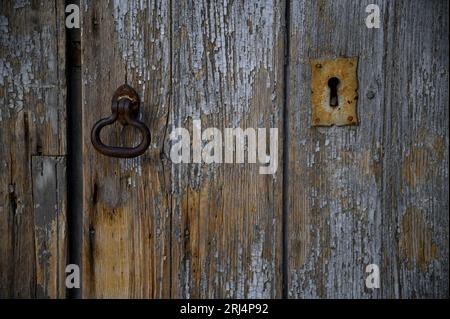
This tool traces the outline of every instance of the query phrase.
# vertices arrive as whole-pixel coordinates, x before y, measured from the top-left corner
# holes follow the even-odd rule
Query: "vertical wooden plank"
[[[83,250],[83,297],[152,298],[168,297],[170,293],[170,225],[170,169],[167,165],[163,152],[169,103],[170,82],[169,1],[121,1],[81,1],[82,21],[81,39],[82,43],[83,117],[83,177],[84,181]],[[111,99],[117,87],[127,81],[141,96],[141,120],[150,127],[152,139],[151,146],[144,155],[133,159],[121,159],[106,157],[95,151],[90,140],[90,131],[95,122],[110,115]],[[104,141],[110,145],[134,145],[139,142],[140,134],[117,124],[104,129]]]
[[[66,163],[64,157],[34,156],[32,160],[33,188],[35,253],[36,255],[36,281],[37,283],[36,298],[64,298],[66,295],[65,278],[65,268],[67,261],[67,227],[66,204]]]
[[[64,7],[63,1],[3,1],[0,8],[0,182],[0,275],[0,297],[28,298],[37,296],[37,272],[39,267],[36,263],[34,230],[36,225],[33,210],[31,161],[32,155],[65,155],[65,80],[64,76],[65,54]]]
[[[173,195],[172,200],[172,298],[255,298],[282,297],[282,167],[279,165],[274,175],[263,175],[259,173],[260,164],[192,163],[194,154],[190,154],[191,164],[172,164]],[[170,120],[171,129],[180,127],[188,129],[193,139],[193,121],[201,121],[202,130],[211,127],[218,128],[224,137],[224,128],[265,128],[268,135],[270,128],[278,128],[278,163],[282,163],[282,141],[283,137],[282,118],[283,93],[284,31],[284,3],[280,1],[266,0],[262,1],[172,1],[172,35],[173,101],[171,105]]]
[[[291,3],[288,131],[289,135],[288,177],[289,259],[289,298],[319,297],[338,298],[448,297],[448,123],[446,119],[448,115],[448,24],[448,3],[441,1],[377,2],[381,10],[381,29],[369,29],[365,27],[366,7],[371,1],[348,1],[335,2],[319,1],[295,1]],[[358,56],[359,99],[358,104],[359,127],[311,128],[310,74],[309,58],[332,58],[340,56]],[[369,264],[378,264],[381,274],[381,288],[372,290],[365,287],[365,267]]]
[[[387,42],[385,85],[386,97],[385,148],[389,150],[386,154],[384,163],[385,213],[382,225],[383,241],[382,251],[384,271],[387,275],[382,278],[383,296],[388,297],[392,296],[404,298],[449,298],[448,276],[449,270],[449,186],[448,182],[449,152],[449,84],[449,27],[449,2],[436,0],[425,2],[417,1],[397,2],[388,13],[392,24]]]
[[[289,131],[288,183],[289,285],[289,298],[336,298],[369,297],[371,292],[364,290],[364,275],[365,265],[373,263],[380,264],[380,217],[383,213],[382,204],[382,190],[383,114],[383,88],[385,28],[372,30],[367,29],[364,23],[366,2],[346,1],[335,2],[329,1],[294,1],[291,8],[288,123]],[[341,57],[358,57],[359,96],[357,109],[360,125],[356,127],[311,127],[311,80],[310,59],[334,58]],[[367,96],[369,91],[375,92],[371,100]],[[386,12],[386,7],[382,2],[381,11]]]

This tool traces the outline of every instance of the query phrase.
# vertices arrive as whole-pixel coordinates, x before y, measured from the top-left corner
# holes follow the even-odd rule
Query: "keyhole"
[[[328,86],[330,87],[330,105],[331,107],[335,107],[339,105],[338,99],[337,88],[340,82],[341,81],[337,78],[335,77],[331,77],[328,82]]]

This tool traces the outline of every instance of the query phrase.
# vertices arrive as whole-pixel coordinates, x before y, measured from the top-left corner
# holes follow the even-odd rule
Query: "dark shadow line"
[[[71,29],[65,28],[66,34],[66,72],[67,98],[66,102],[67,110],[67,129],[66,133],[67,143],[67,212],[68,263],[78,265],[82,276],[82,236],[83,214],[83,168],[82,163],[83,159],[82,136],[82,95],[81,62],[81,46],[80,29],[75,28]],[[79,289],[67,289],[67,295],[69,299],[78,299],[82,298],[82,287]],[[64,5],[75,4],[80,6],[80,0],[66,0]]]
[[[288,209],[289,204],[288,183],[289,169],[288,165],[289,159],[289,123],[288,119],[289,93],[289,79],[290,45],[290,0],[286,0],[285,5],[284,20],[285,26],[284,30],[285,34],[285,41],[284,45],[285,49],[284,54],[283,81],[283,163],[282,204],[282,237],[283,235],[282,244],[282,298],[284,299],[288,298],[288,281],[289,277],[288,270],[289,269],[288,262],[289,247],[288,242]]]

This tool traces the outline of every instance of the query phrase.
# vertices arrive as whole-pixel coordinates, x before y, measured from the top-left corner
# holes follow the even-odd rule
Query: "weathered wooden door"
[[[174,128],[183,127],[192,130],[193,120],[201,120],[203,127],[282,127],[285,40],[284,25],[284,3],[271,1],[253,2],[154,1],[150,2],[91,2],[84,7],[82,37],[84,135],[89,136],[92,125],[109,111],[112,92],[126,81],[137,90],[142,100],[143,120],[151,129],[152,143],[145,155],[134,159],[121,160],[105,157],[94,151],[88,137],[83,143],[84,159],[83,297],[282,297],[282,227],[282,169],[273,175],[260,175],[256,164],[171,164],[169,135]],[[123,134],[120,128],[110,135],[110,144],[138,142],[139,135]]]
[[[81,292],[75,296],[90,298],[405,298],[448,297],[448,159],[448,87],[448,1],[376,1],[381,15],[380,28],[368,28],[365,23],[369,1],[287,1],[277,0],[179,1],[171,0],[117,1],[81,1],[81,39],[64,31],[64,2],[57,1],[44,4],[34,1],[2,2],[0,10],[0,256],[0,297],[66,297],[63,268],[70,262],[80,263],[82,279]],[[192,136],[197,121],[205,128],[278,128],[277,168],[273,174],[261,174],[258,163],[173,163],[171,133],[177,128],[186,128]],[[341,57],[357,57],[358,125],[322,127],[313,125],[311,117],[311,59],[333,59]],[[150,128],[151,145],[142,156],[126,159],[103,156],[91,144],[91,129],[97,121],[111,115],[111,99],[116,89],[125,82],[134,88],[141,98],[140,120]],[[141,137],[134,129],[116,123],[102,130],[102,137],[108,145],[137,145]],[[380,269],[380,287],[376,288],[366,286],[366,266],[375,265]],[[77,61],[72,41],[81,41],[81,61]],[[66,134],[67,117],[72,124]],[[75,94],[81,85],[81,99]]]

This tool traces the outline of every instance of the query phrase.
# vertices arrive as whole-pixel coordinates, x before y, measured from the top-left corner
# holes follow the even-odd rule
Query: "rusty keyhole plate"
[[[357,110],[358,90],[357,67],[358,60],[356,56],[351,58],[338,58],[330,60],[326,60],[314,59],[310,60],[312,75],[312,79],[311,86],[312,94],[311,98],[312,102],[312,126],[330,126],[335,125],[339,126],[350,125],[358,125]],[[337,86],[338,106],[330,106],[330,88],[328,82],[333,77],[339,79],[339,85]]]

